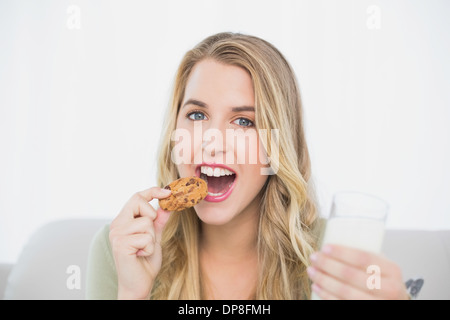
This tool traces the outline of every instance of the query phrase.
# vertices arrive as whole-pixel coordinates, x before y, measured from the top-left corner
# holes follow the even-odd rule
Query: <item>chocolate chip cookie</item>
[[[179,211],[193,206],[197,204],[206,197],[208,193],[208,189],[207,184],[204,180],[195,176],[191,177],[181,178],[172,182],[164,188],[172,191],[170,196],[166,198],[159,200],[159,205],[163,210],[170,211]]]

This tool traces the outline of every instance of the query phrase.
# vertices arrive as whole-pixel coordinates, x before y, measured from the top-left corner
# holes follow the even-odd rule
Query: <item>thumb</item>
[[[154,221],[155,239],[158,244],[160,244],[161,240],[161,236],[164,228],[166,224],[169,219],[171,213],[170,211],[166,211],[160,208],[158,208],[156,212],[157,212],[157,215]]]

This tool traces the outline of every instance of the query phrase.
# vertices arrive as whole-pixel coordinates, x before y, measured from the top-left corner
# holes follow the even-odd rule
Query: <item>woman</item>
[[[295,76],[287,61],[275,47],[262,39],[241,34],[221,33],[207,38],[186,54],[179,67],[160,149],[158,175],[158,186],[136,193],[113,221],[96,236],[91,249],[88,279],[88,298],[151,299],[309,299],[312,288],[323,299],[402,298],[408,297],[398,267],[381,256],[339,246],[329,246],[317,253],[319,223],[310,178],[310,161],[303,128],[301,99]],[[208,181],[208,197],[192,208],[173,213],[153,208],[148,201],[168,197],[171,190],[160,189],[177,178],[197,175]],[[380,265],[382,272],[382,284],[380,290],[369,290],[366,286],[367,273],[365,267],[369,264]]]

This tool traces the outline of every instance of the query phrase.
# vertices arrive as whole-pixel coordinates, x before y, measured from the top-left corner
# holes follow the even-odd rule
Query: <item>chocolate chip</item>
[[[171,190],[170,186],[168,185],[164,187],[164,189]]]
[[[194,203],[195,203],[194,199],[191,199],[191,202]]]

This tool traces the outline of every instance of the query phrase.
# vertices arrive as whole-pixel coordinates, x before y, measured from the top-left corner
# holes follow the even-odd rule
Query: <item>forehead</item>
[[[242,68],[217,62],[211,59],[207,59],[200,62],[195,65],[187,81],[183,103],[190,99],[197,99],[203,101],[210,106],[224,106],[247,105],[254,105],[254,93],[252,80],[248,72]]]

